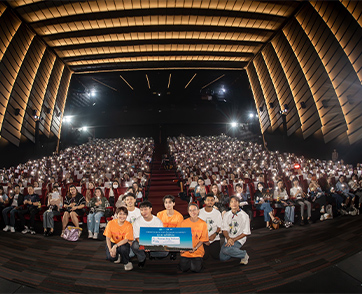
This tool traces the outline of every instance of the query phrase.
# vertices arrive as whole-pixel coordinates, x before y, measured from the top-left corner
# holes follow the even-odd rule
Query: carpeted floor
[[[278,287],[310,277],[345,260],[362,250],[362,216],[342,217],[333,220],[302,227],[297,226],[272,232],[263,229],[253,230],[244,248],[250,256],[249,265],[240,266],[238,259],[225,262],[211,260],[205,261],[205,268],[202,273],[180,273],[177,269],[177,262],[169,259],[147,261],[145,269],[137,269],[137,260],[133,258],[134,270],[126,273],[121,265],[117,265],[105,260],[105,242],[86,239],[85,232],[78,242],[74,243],[65,241],[57,236],[46,238],[39,234],[34,236],[0,231],[0,278],[44,292],[108,292],[179,293],[197,293],[267,292],[273,288]],[[343,265],[348,268],[348,263]]]

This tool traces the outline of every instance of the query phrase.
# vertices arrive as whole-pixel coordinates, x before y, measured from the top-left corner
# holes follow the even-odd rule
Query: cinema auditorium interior
[[[358,293],[362,292],[362,84],[362,1],[142,0],[1,0],[0,5],[0,293]]]

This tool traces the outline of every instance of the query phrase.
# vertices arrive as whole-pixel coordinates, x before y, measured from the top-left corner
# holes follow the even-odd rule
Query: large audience
[[[200,137],[188,137],[168,138],[170,155],[182,180],[191,201],[197,201],[202,207],[207,193],[213,193],[216,200],[216,207],[223,213],[228,210],[228,199],[232,194],[240,198],[240,206],[249,216],[251,221],[255,215],[263,214],[267,229],[272,229],[274,224],[282,224],[287,228],[294,226],[296,209],[300,210],[300,225],[311,223],[311,210],[318,207],[321,221],[330,219],[339,214],[355,215],[360,213],[362,198],[362,190],[361,165],[352,166],[341,161],[309,159],[290,153],[284,153],[268,151],[260,144],[242,141],[225,135],[220,136]],[[280,220],[284,213],[284,222]],[[305,208],[307,217],[305,218]]]
[[[251,232],[256,217],[263,217],[267,230],[274,230],[281,227],[290,228],[297,222],[301,225],[311,224],[317,220],[324,221],[339,215],[356,215],[360,213],[362,198],[361,164],[353,166],[340,161],[309,159],[293,154],[268,151],[261,145],[222,135],[209,137],[188,137],[168,138],[169,153],[163,162],[166,168],[174,168],[182,191],[178,196],[189,202],[188,209],[189,218],[185,218],[175,208],[175,197],[167,194],[163,199],[165,209],[156,215],[152,215],[152,204],[146,198],[154,149],[153,138],[111,139],[97,139],[80,146],[69,148],[59,153],[0,171],[0,208],[5,231],[36,234],[35,221],[39,218],[43,222],[44,236],[48,237],[54,235],[54,220],[62,220],[62,238],[75,242],[82,232],[81,223],[87,223],[88,239],[106,238],[106,256],[109,261],[123,264],[126,271],[133,268],[130,258],[136,255],[140,269],[145,266],[146,258],[162,258],[169,256],[173,261],[177,258],[178,252],[146,252],[139,240],[141,227],[192,227],[192,250],[181,251],[179,269],[184,272],[190,270],[196,272],[201,271],[203,260],[209,257],[223,261],[233,258],[240,258],[240,264],[247,265],[249,257],[245,250],[241,250]],[[100,233],[101,222],[107,227]],[[70,221],[75,227],[69,226]],[[20,224],[16,225],[17,218]]]

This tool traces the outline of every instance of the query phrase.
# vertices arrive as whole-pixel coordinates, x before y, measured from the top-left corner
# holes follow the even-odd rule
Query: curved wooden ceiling
[[[150,69],[155,68],[236,69],[243,69],[248,63],[285,23],[287,19],[296,13],[301,5],[299,1],[280,1],[200,0],[146,0],[60,1],[15,0],[7,2],[24,21],[28,23],[73,71],[81,73],[100,71]]]

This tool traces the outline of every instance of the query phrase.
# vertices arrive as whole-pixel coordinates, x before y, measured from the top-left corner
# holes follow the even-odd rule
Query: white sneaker
[[[129,271],[133,269],[133,264],[130,262],[128,262],[128,263],[124,265],[124,269],[127,271]]]
[[[22,234],[30,233],[30,231],[28,227],[26,225],[24,229],[22,232]]]
[[[10,228],[7,224],[4,229],[3,227],[3,231],[6,232],[10,230]]]
[[[321,215],[320,220],[320,221],[324,221],[325,217],[324,219],[324,215]]]
[[[320,213],[324,214],[325,212],[324,206],[323,206],[320,211]]]
[[[94,233],[93,235],[93,239],[98,239],[98,233]]]
[[[116,261],[114,261],[115,264],[119,264],[121,261],[121,257],[119,253],[118,256],[118,257]]]
[[[10,232],[15,233],[15,228],[14,227],[10,227]]]
[[[33,235],[37,234],[36,233],[34,230],[30,230],[30,234]]]
[[[241,259],[240,264],[242,264],[247,265],[248,263],[249,257],[250,256],[246,253],[245,257]]]
[[[90,231],[88,231],[88,237],[89,239],[93,238],[93,233]]]

